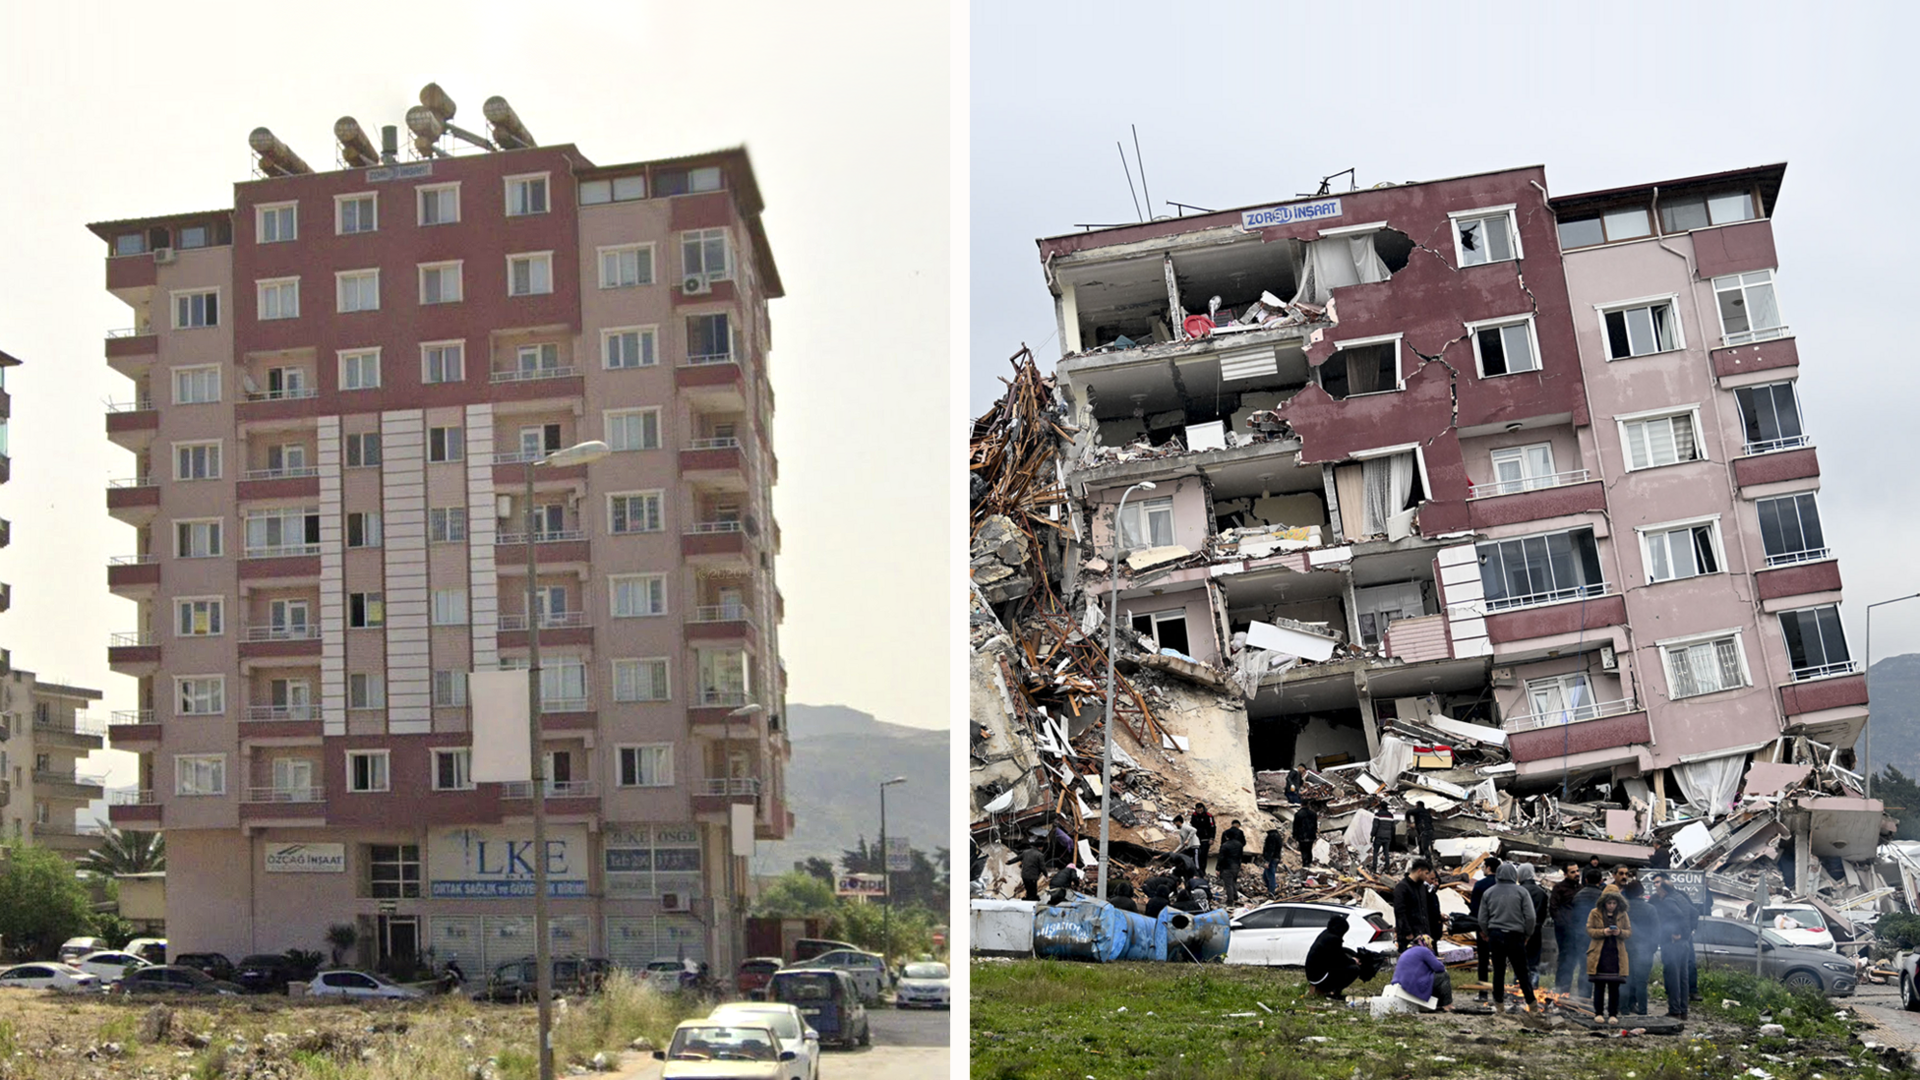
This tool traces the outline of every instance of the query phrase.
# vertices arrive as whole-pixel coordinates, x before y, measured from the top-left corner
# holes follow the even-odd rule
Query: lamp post
[[[884,888],[883,927],[883,964],[890,958],[891,947],[890,926],[891,898],[891,873],[888,861],[886,817],[886,791],[888,787],[906,782],[906,777],[895,777],[879,784],[880,804],[880,848]]]
[[[545,790],[547,778],[542,748],[542,710],[539,618],[536,612],[536,587],[534,469],[538,467],[565,467],[588,464],[611,452],[604,441],[587,441],[537,458],[528,458],[524,471],[525,568],[527,581],[525,602],[529,656],[528,696],[531,791],[533,806],[533,836],[535,947],[538,1041],[537,1055],[539,1080],[554,1080],[551,1038],[552,1014],[552,976],[550,965]]]
[[[1870,713],[1864,732],[1863,771],[1866,798],[1871,798],[1872,779],[1871,764],[1871,624],[1873,609],[1880,606],[1920,598],[1920,592],[1873,603],[1867,606],[1866,640],[1865,647],[1866,681]]]
[[[1097,882],[1097,898],[1104,903],[1107,898],[1110,828],[1110,811],[1113,797],[1111,776],[1115,701],[1115,652],[1117,640],[1118,566],[1126,500],[1135,489],[1154,491],[1155,483],[1142,481],[1127,488],[1122,495],[1115,515],[1110,558],[1110,569],[1105,716],[1103,739],[1100,846]]]
[[[731,809],[735,794],[731,765],[731,724],[733,719],[749,716],[764,710],[764,705],[757,703],[750,703],[734,709],[726,714],[727,725],[726,729],[727,759],[723,764],[724,786],[730,808],[728,814],[727,886],[728,894],[728,942],[732,963],[737,966],[744,951],[740,931],[740,915],[741,907],[735,867],[738,856],[734,852],[733,818]],[[757,791],[754,797],[757,805]]]

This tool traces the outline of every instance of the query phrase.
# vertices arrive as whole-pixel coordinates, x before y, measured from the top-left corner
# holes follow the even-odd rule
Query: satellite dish
[[[259,392],[256,381],[250,372],[241,372],[241,380],[244,390],[250,395],[255,395]]]

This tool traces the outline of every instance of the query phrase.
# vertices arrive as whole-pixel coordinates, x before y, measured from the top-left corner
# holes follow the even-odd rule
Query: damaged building
[[[1799,409],[1797,340],[1783,313],[1771,225],[1784,164],[1556,197],[1537,166],[1052,236],[1037,243],[1063,351],[1051,377],[1017,357],[1007,394],[973,430],[974,840],[990,846],[1055,815],[1081,838],[1098,837],[1108,591],[1118,586],[1116,833],[1129,856],[1168,849],[1170,817],[1198,800],[1264,829],[1281,803],[1257,777],[1299,764],[1368,792],[1400,783],[1379,762],[1427,773],[1455,836],[1529,827],[1542,850],[1638,863],[1664,842],[1698,865],[1725,870],[1758,858],[1791,881],[1873,856],[1884,823],[1880,803],[1862,798],[1851,750],[1868,717],[1865,678],[1841,628],[1839,565],[1820,528],[1818,456]],[[1579,792],[1624,814],[1578,813]],[[1756,798],[1768,802],[1767,828],[1753,825]]]

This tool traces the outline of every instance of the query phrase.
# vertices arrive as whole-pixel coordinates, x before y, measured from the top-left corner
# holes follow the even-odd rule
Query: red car
[[[737,990],[750,1001],[762,998],[774,972],[783,966],[782,959],[775,957],[759,957],[743,960],[739,966],[736,977]]]

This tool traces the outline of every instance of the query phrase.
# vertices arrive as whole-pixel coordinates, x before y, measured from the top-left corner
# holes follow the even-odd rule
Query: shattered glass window
[[[1481,372],[1484,377],[1538,370],[1541,364],[1533,347],[1529,323],[1523,322],[1505,326],[1484,328],[1476,331],[1476,345],[1481,363]]]
[[[1456,219],[1461,266],[1469,266],[1512,260],[1515,256],[1510,213],[1501,213],[1479,217]]]

